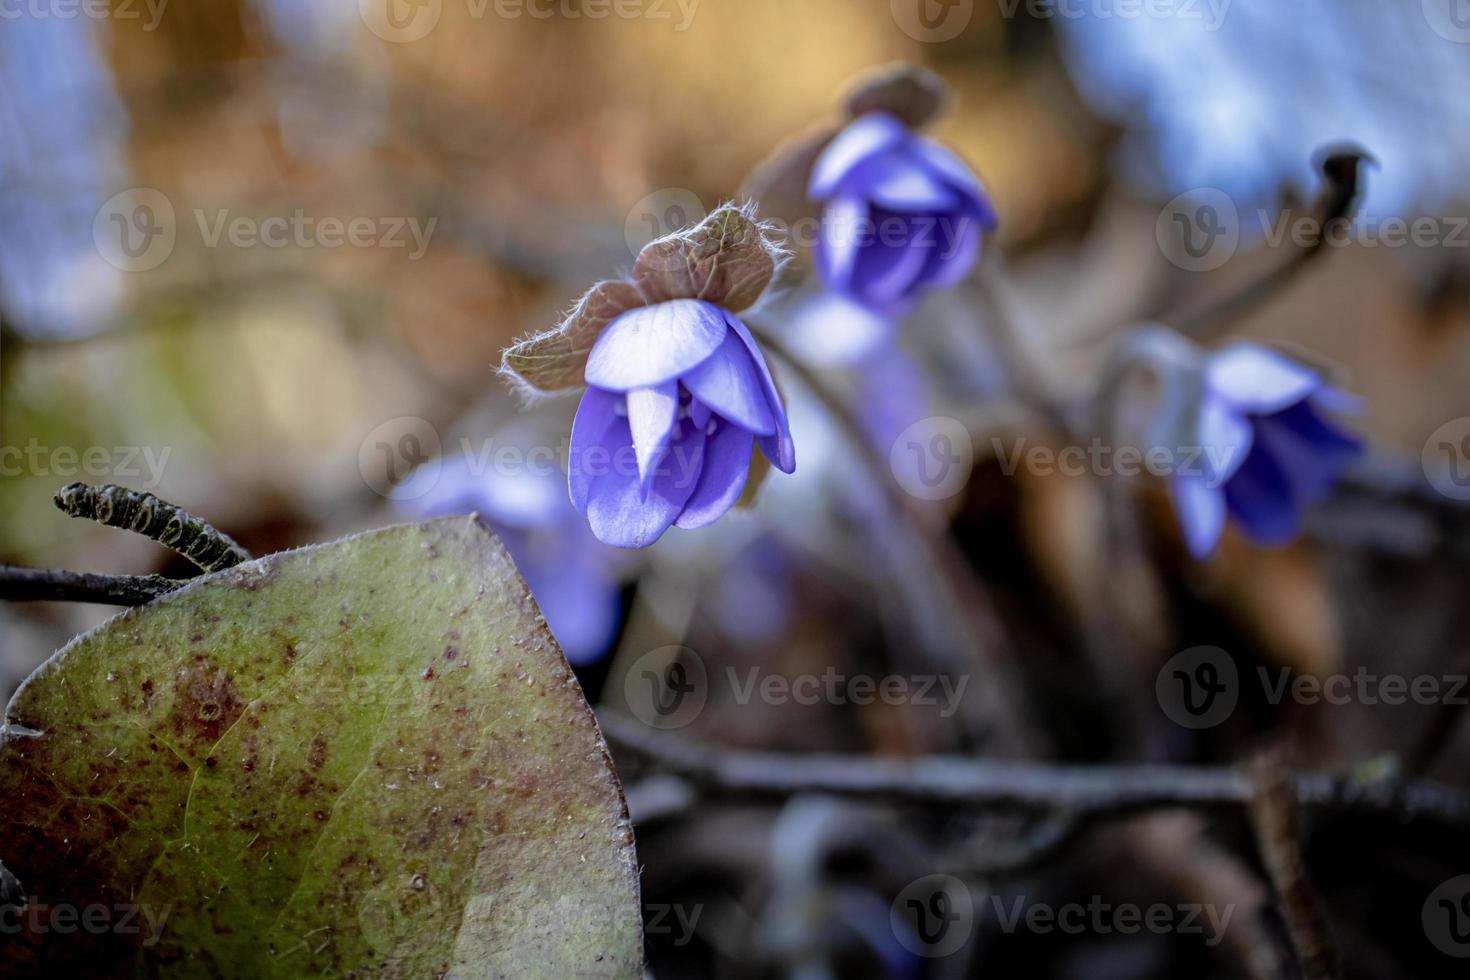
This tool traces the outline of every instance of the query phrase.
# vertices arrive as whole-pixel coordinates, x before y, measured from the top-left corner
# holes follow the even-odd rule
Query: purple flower
[[[560,473],[550,465],[538,467],[532,460],[507,472],[492,468],[488,461],[467,454],[426,464],[413,472],[394,494],[398,509],[413,519],[477,512],[498,536],[529,587],[548,624],[572,664],[587,664],[601,658],[609,649],[621,622],[621,600],[613,553],[596,541],[568,501]]]
[[[571,501],[586,517],[595,536],[605,544],[634,548],[650,546],[671,526],[703,528],[725,514],[742,495],[750,470],[754,443],[784,473],[795,470],[794,452],[785,407],[755,340],[737,317],[713,303],[694,299],[674,299],[620,313],[598,336],[585,367],[587,385],[573,425],[569,477]]]
[[[1209,555],[1219,543],[1228,513],[1253,540],[1266,545],[1284,544],[1298,534],[1303,509],[1326,496],[1348,463],[1363,450],[1360,441],[1331,424],[1326,412],[1354,411],[1357,400],[1327,384],[1318,373],[1258,344],[1239,343],[1208,356],[1202,368],[1203,389],[1193,426],[1201,451],[1198,467],[1183,468],[1172,476],[1171,488],[1188,548],[1197,558]]]
[[[967,165],[947,149],[914,133],[891,113],[875,109],[858,117],[832,139],[814,162],[807,187],[808,197],[824,205],[820,237],[815,250],[816,267],[828,290],[869,311],[893,318],[903,315],[924,289],[955,286],[970,273],[979,255],[983,234],[996,228],[997,216],[980,182]]]
[[[789,253],[771,237],[772,226],[757,219],[755,204],[721,206],[696,225],[650,243],[641,250],[629,277],[596,283],[554,329],[523,339],[504,351],[501,374],[530,398],[587,385],[574,422],[568,476],[570,497],[601,542],[637,549],[654,543],[671,525],[696,529],[717,520],[770,471],[752,452],[757,442],[768,460],[789,474],[795,467],[793,444],[784,404],[756,341],[735,314],[756,304]]]

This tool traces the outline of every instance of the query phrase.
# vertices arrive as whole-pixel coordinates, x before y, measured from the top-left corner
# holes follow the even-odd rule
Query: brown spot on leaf
[[[170,727],[181,741],[215,743],[244,713],[245,704],[230,674],[207,657],[201,656],[178,670],[175,687],[175,698],[170,719]],[[145,682],[145,690],[151,686],[151,682]]]
[[[327,741],[325,737],[319,734],[312,741],[309,754],[309,764],[313,770],[320,770],[327,759]]]

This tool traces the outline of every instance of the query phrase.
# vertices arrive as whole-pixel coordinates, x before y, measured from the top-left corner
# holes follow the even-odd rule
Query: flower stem
[[[791,371],[819,402],[842,431],[871,480],[882,492],[894,516],[930,567],[933,578],[942,585],[955,629],[954,647],[966,652],[970,664],[983,662],[1000,687],[1000,695],[990,699],[991,720],[1010,748],[1023,754],[1034,754],[1038,748],[1038,729],[1025,721],[1018,694],[1022,690],[996,610],[985,586],[977,579],[967,561],[947,535],[930,533],[930,522],[891,477],[890,469],[845,401],[821,376],[792,353],[768,330],[747,320],[763,347]]]

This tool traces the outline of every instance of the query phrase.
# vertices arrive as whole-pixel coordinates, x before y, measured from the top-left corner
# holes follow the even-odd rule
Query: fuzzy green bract
[[[642,935],[633,839],[620,786],[581,690],[509,559],[491,533],[474,518],[454,518],[378,531],[245,563],[118,616],[60,651],[15,694],[0,745],[0,858],[23,883],[31,904],[22,933],[2,937],[5,975],[319,976],[642,977]],[[58,930],[53,911],[74,906],[71,932]]]

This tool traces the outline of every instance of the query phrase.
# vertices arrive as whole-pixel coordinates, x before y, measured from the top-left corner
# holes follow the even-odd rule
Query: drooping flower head
[[[584,382],[587,386],[573,425],[568,484],[571,499],[600,541],[621,547],[647,547],[670,527],[699,528],[719,519],[741,498],[751,476],[755,447],[783,473],[795,470],[794,449],[783,401],[755,338],[735,314],[758,300],[783,257],[749,210],[726,206],[715,211],[697,227],[651,243],[640,253],[631,280],[604,282],[593,288],[559,328],[508,349],[503,371],[532,390],[553,391]]]
[[[1356,411],[1358,400],[1330,385],[1320,373],[1263,346],[1242,341],[1205,357],[1198,364],[1195,396],[1189,399],[1190,426],[1200,449],[1199,467],[1172,475],[1171,489],[1187,546],[1196,557],[1207,557],[1219,543],[1228,515],[1256,542],[1267,545],[1286,544],[1299,533],[1304,508],[1325,498],[1348,464],[1362,452],[1362,442],[1333,423],[1332,414]]]
[[[779,151],[753,173],[746,187],[765,209],[802,228],[816,217],[812,262],[825,290],[805,303],[803,316],[842,336],[839,345],[859,354],[882,342],[926,291],[955,286],[970,274],[979,256],[983,235],[995,229],[998,218],[984,188],[969,166],[952,152],[919,132],[944,109],[949,89],[935,74],[903,63],[875,73],[860,82],[846,101],[846,122],[839,127],[823,129]]]
[[[524,461],[512,467],[495,466],[490,460],[469,453],[430,462],[416,469],[393,493],[396,510],[415,521],[446,515],[477,513],[493,529],[515,563],[570,663],[592,663],[608,652],[621,620],[620,586],[613,552],[595,539],[567,499],[563,477],[553,464]]]
[[[978,179],[962,161],[946,148],[911,131],[899,118],[883,110],[874,110],[854,120],[834,138],[817,160],[810,177],[809,195],[824,206],[821,234],[815,249],[816,267],[828,289],[875,312],[894,317],[902,316],[925,289],[953,287],[970,273],[978,257],[983,234],[996,228],[996,215]]]

